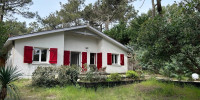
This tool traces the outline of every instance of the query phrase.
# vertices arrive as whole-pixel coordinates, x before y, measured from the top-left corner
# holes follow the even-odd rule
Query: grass
[[[114,87],[103,88],[99,87],[95,93],[95,90],[91,88],[87,89],[82,87],[80,88],[73,86],[69,86],[61,87],[57,86],[52,88],[39,87],[31,86],[31,80],[20,80],[13,83],[17,85],[20,91],[21,99],[24,100],[200,100],[200,89],[196,87],[191,86],[187,86],[181,87],[177,85],[166,83],[162,83],[155,80],[150,80],[143,82],[135,84],[126,85]]]

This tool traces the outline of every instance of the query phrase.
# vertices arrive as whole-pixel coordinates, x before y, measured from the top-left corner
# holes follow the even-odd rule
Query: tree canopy
[[[4,16],[12,16],[13,14],[17,14],[21,15],[26,18],[33,18],[35,15],[35,13],[28,11],[28,7],[33,4],[32,0],[0,0],[0,5],[1,3],[0,8],[0,21],[3,21]]]
[[[133,38],[132,42],[137,50],[140,51],[138,55],[139,55],[140,64],[145,68],[154,70],[154,71],[158,72],[161,70],[165,70],[162,72],[167,72],[167,70],[169,70],[168,72],[174,73],[178,75],[186,75],[189,73],[196,73],[200,74],[200,63],[199,65],[200,59],[200,52],[199,54],[200,46],[199,42],[200,32],[200,14],[198,10],[196,10],[188,9],[187,5],[190,5],[188,4],[184,4],[185,6],[184,7],[182,3],[180,4],[174,4],[170,6],[164,7],[162,16],[157,16],[154,18],[150,18],[145,21],[146,22],[142,21],[140,22],[145,22],[139,27],[136,25],[130,27],[140,29],[136,32],[132,31],[134,35]],[[139,21],[139,19],[135,20]],[[142,18],[142,16],[139,17]],[[194,2],[189,2],[192,3]]]

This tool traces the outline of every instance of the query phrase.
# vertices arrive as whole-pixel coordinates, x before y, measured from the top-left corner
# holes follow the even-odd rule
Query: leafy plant
[[[101,74],[101,72],[94,72],[90,71],[86,73],[86,76],[84,80],[86,81],[95,82],[105,81],[107,77]]]
[[[200,75],[200,56],[199,58],[200,52],[200,47],[198,39],[200,36],[199,34],[200,30],[200,16],[199,18],[200,13],[197,11],[190,10],[186,9],[182,9],[183,7],[176,4],[172,4],[174,5],[168,6],[163,10],[163,15],[161,16],[156,16],[153,18],[149,18],[142,24],[137,33],[133,39],[132,42],[134,44],[136,52],[137,51],[143,51],[141,55],[137,55],[135,56],[140,56],[138,60],[139,60],[140,64],[141,65],[146,69],[151,70],[157,73],[162,69],[165,74],[166,75],[170,77],[174,76],[187,74],[190,73],[199,73]],[[134,26],[130,26],[133,27],[134,29]],[[190,13],[187,12],[189,11]]]
[[[34,85],[41,86],[52,87],[58,85],[62,85],[73,84],[75,85],[78,78],[78,73],[79,75],[78,68],[79,67],[73,66],[62,66],[58,67],[39,67],[33,72],[32,79],[32,84]]]
[[[17,87],[13,84],[10,83],[13,82],[19,79],[20,76],[22,76],[22,73],[19,72],[16,67],[7,66],[7,67],[2,66],[1,68],[0,66],[0,91],[1,89],[0,94],[0,100],[4,100],[6,98],[7,94],[8,94],[11,99],[19,99],[19,93]]]
[[[45,86],[50,87],[54,86],[58,84],[58,74],[59,76],[58,72],[58,68],[54,67],[39,67],[33,72],[32,77],[32,84],[34,85],[41,86]],[[61,74],[63,70],[66,70],[64,69],[60,72]]]
[[[67,71],[66,69],[66,77],[68,74],[70,82],[74,84],[75,85],[77,81],[79,72],[77,71],[79,70],[78,66],[73,65],[71,66],[66,66],[69,67]]]
[[[121,79],[121,75],[117,73],[113,73],[109,75],[107,79],[107,81],[120,81]]]
[[[137,72],[130,70],[126,72],[126,77],[134,79],[138,79],[139,78],[139,74]]]

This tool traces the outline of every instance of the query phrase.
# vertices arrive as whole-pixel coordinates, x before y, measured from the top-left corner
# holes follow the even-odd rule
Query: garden
[[[86,72],[82,72],[79,74],[80,69],[75,66],[62,66],[58,67],[38,67],[33,74],[31,79],[20,79],[19,76],[23,75],[14,67],[1,67],[0,76],[1,83],[6,84],[7,88],[7,93],[5,99],[9,99],[34,100],[47,100],[51,99],[56,100],[103,100],[101,99],[110,100],[145,100],[143,99],[152,100],[172,100],[170,99],[177,100],[196,100],[200,99],[200,91],[199,87],[196,87],[192,85],[185,84],[179,85],[181,84],[163,82],[158,80],[152,74],[152,77],[146,80],[143,74],[147,74],[141,71],[129,71],[125,74],[121,74],[115,73],[107,75],[104,71],[98,71],[91,68],[95,68],[90,66],[90,71]],[[102,82],[106,83],[110,83],[110,85],[88,85],[86,84],[95,83],[102,83]],[[85,83],[86,85],[81,85],[80,83]],[[121,82],[121,84],[117,83]],[[1,87],[1,91],[3,90]]]
[[[125,85],[118,86],[114,87],[98,87],[97,91],[93,88],[78,87],[73,85],[68,85],[63,87],[59,86],[52,87],[50,88],[34,86],[31,85],[31,80],[19,80],[13,83],[18,87],[20,92],[19,93],[22,100],[74,100],[199,100],[200,98],[200,89],[196,87],[192,86],[187,86],[181,87],[178,85],[159,82],[153,79],[151,80],[145,81],[140,83]]]

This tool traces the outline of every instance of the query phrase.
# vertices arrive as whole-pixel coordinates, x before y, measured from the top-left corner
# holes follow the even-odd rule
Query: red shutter
[[[57,62],[57,48],[50,48],[50,58],[49,63],[54,64],[58,63]]]
[[[97,53],[97,66],[98,70],[102,68],[102,53]]]
[[[64,65],[70,65],[70,51],[64,51]]]
[[[24,63],[32,63],[33,49],[33,47],[29,46],[24,46]]]
[[[87,64],[87,52],[82,52],[82,67],[83,71],[87,71],[87,66],[83,65],[86,64]]]
[[[111,53],[107,53],[107,65],[112,65],[112,54]]]
[[[124,54],[120,54],[120,64],[123,65],[124,65]]]

